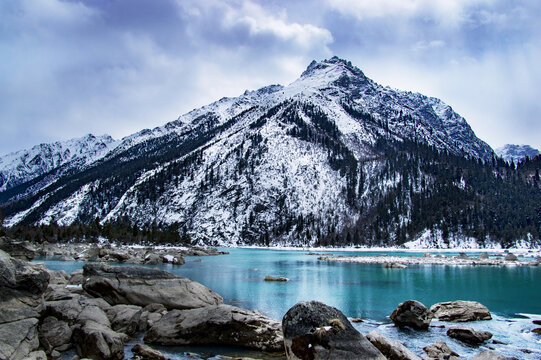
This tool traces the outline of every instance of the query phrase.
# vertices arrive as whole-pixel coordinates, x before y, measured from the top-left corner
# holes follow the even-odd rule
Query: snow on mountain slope
[[[117,221],[146,226],[175,226],[195,242],[208,244],[281,243],[288,244],[313,243],[323,236],[335,233],[351,226],[358,220],[360,209],[369,209],[400,182],[401,178],[385,170],[386,162],[376,147],[379,139],[416,141],[457,155],[491,159],[493,149],[477,138],[465,120],[440,100],[380,86],[346,61],[335,57],[321,62],[312,62],[298,80],[287,86],[273,85],[245,93],[235,98],[226,98],[190,112],[163,126],[133,134],[116,143],[105,144],[100,159],[81,170],[62,175],[46,189],[32,189],[32,195],[19,199],[16,194],[5,195],[3,209],[7,224],[60,222],[64,224],[93,221],[97,216],[101,222]]]
[[[502,147],[495,149],[495,153],[500,157],[507,161],[512,161],[516,163],[524,159],[528,156],[528,157],[532,157],[540,154],[539,150],[531,147],[530,145],[521,145],[507,144]]]
[[[50,171],[63,166],[70,168],[77,166],[85,166],[101,158],[114,148],[118,144],[110,135],[96,136],[89,134],[81,138],[78,138],[65,141],[46,144],[41,144],[28,149],[10,153],[0,157],[0,192],[33,179]]]

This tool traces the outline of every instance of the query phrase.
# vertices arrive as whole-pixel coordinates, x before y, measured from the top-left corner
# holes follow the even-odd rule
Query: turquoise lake
[[[388,317],[398,304],[409,299],[415,299],[429,306],[437,302],[455,300],[474,300],[486,305],[494,315],[494,321],[476,322],[475,329],[488,329],[495,334],[494,338],[513,345],[497,346],[499,352],[525,359],[541,359],[541,339],[531,332],[531,319],[541,319],[541,268],[517,266],[467,266],[411,265],[406,269],[386,269],[378,264],[365,264],[322,261],[304,251],[228,248],[229,255],[200,257],[200,263],[192,257],[187,257],[185,266],[159,265],[163,269],[199,282],[211,288],[223,296],[226,303],[249,309],[256,309],[268,316],[279,319],[298,301],[317,300],[336,307],[349,317],[361,317],[367,321],[354,325],[363,333],[376,329],[391,338],[407,341],[417,355],[423,355],[422,347],[438,340],[443,340],[467,359],[480,350],[469,348],[445,336],[445,329],[433,328],[423,334],[395,328]],[[82,267],[83,263],[46,260],[47,268],[62,269],[69,272]],[[289,282],[266,282],[262,279],[267,275],[289,277]],[[414,256],[420,254],[393,252],[393,255]],[[363,252],[357,254],[378,255],[382,252]],[[523,349],[528,349],[534,352],[529,354]]]

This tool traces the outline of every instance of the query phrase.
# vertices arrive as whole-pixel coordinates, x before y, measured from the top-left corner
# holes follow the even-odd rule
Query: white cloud
[[[399,17],[401,18],[422,17],[435,19],[443,25],[455,25],[461,22],[465,19],[465,14],[468,9],[491,1],[487,0],[379,0],[375,1],[371,0],[327,0],[330,7],[345,15],[354,16],[361,20],[364,19],[388,17]]]

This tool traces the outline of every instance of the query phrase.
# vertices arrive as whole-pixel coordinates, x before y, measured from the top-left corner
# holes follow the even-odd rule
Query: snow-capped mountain
[[[81,167],[92,163],[101,158],[115,147],[117,143],[112,137],[108,135],[96,136],[89,134],[83,137],[69,140],[62,142],[57,142],[37,145],[29,149],[13,152],[0,157],[0,191],[6,190],[23,183],[27,182],[52,171],[61,168],[66,171],[75,167]],[[56,177],[60,176],[56,173]]]
[[[516,163],[528,157],[533,157],[540,154],[539,150],[531,147],[530,145],[523,145],[507,144],[502,147],[495,149],[495,153],[500,157],[507,161],[512,161]]]
[[[225,98],[190,112],[163,126],[130,135],[119,142],[105,141],[95,157],[84,156],[85,167],[77,166],[48,183],[46,188],[26,187],[24,198],[14,191],[0,192],[0,202],[8,226],[23,223],[48,223],[52,221],[65,225],[77,222],[89,223],[97,218],[102,222],[126,222],[140,226],[177,226],[180,232],[201,243],[226,244],[281,242],[290,243],[314,243],[317,239],[353,226],[364,212],[368,211],[402,182],[400,176],[389,170],[389,162],[381,152],[385,142],[408,142],[421,144],[437,151],[487,160],[492,158],[492,149],[477,137],[464,119],[439,99],[380,86],[347,61],[334,57],[328,60],[312,62],[297,80],[288,86],[273,85],[245,93],[235,98]],[[50,171],[56,164],[67,164],[82,158],[63,156],[44,169]],[[418,191],[431,182],[428,177],[411,191]],[[406,210],[403,222],[410,216]],[[457,187],[465,186],[457,180]]]

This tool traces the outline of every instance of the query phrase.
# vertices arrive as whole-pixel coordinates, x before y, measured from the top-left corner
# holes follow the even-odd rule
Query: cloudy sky
[[[0,154],[47,142],[82,136],[87,133],[110,134],[117,138],[173,120],[181,114],[225,96],[238,96],[245,90],[276,83],[287,84],[295,80],[312,60],[337,56],[348,59],[378,83],[441,98],[467,119],[478,136],[495,148],[506,143],[528,144],[541,149],[541,103],[539,99],[541,79],[541,2],[528,0],[355,0],[282,0],[0,0]]]

